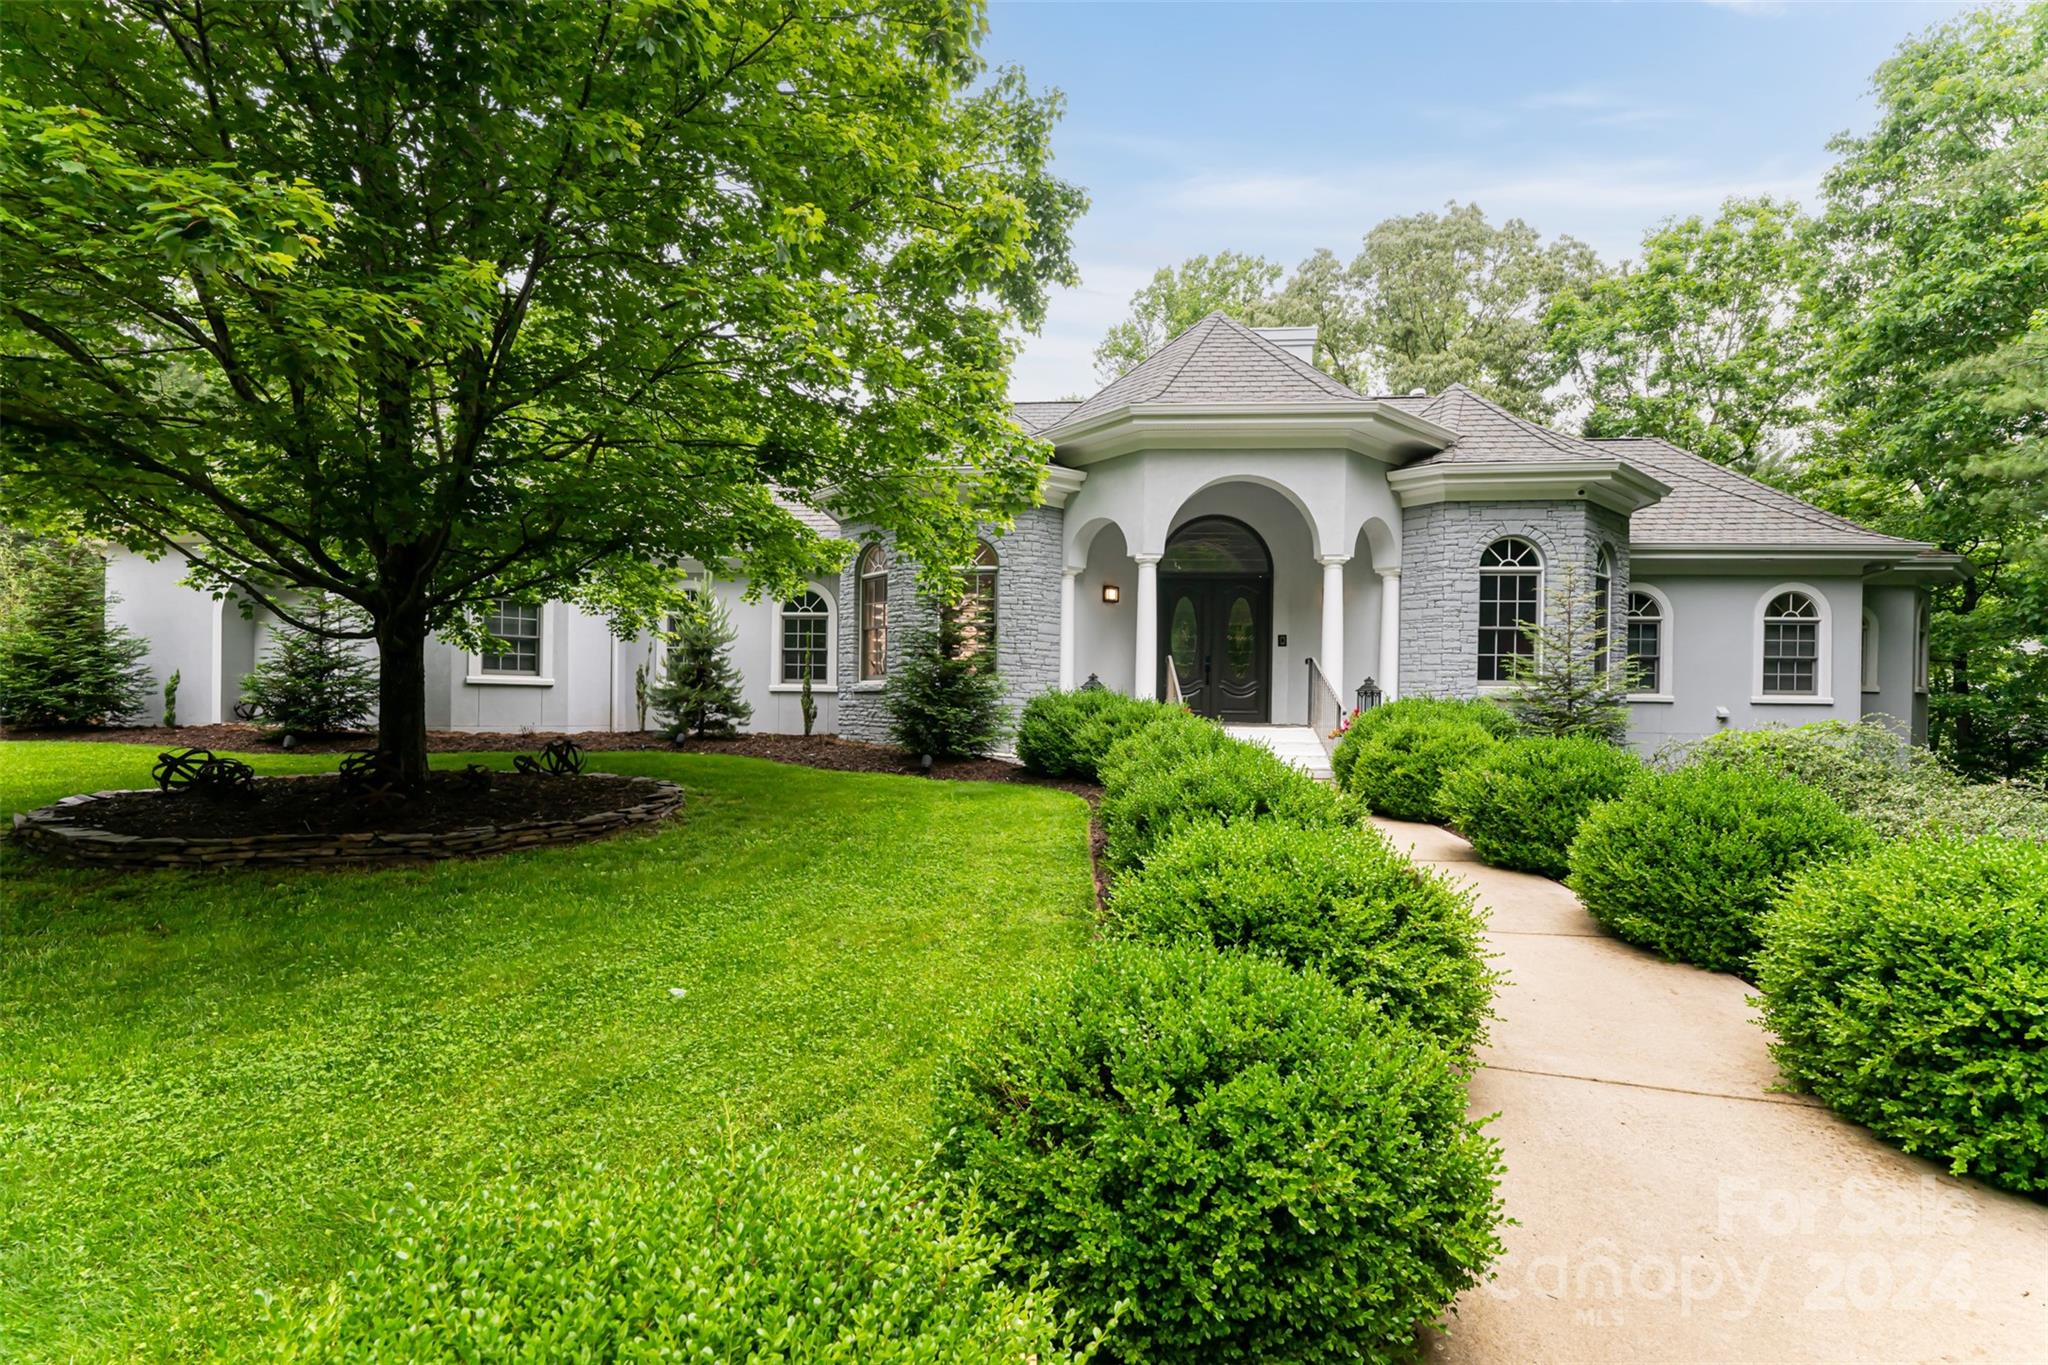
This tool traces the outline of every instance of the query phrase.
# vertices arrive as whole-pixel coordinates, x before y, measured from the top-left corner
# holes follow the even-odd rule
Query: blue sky
[[[1767,193],[1813,202],[1833,134],[1869,124],[1868,76],[1902,39],[1954,13],[1954,5],[1598,4],[1351,5],[996,3],[984,51],[993,63],[1022,65],[1034,85],[1064,90],[1069,112],[1055,134],[1058,173],[1089,188],[1094,204],[1075,232],[1083,285],[1056,297],[1042,335],[1028,339],[1011,387],[1020,400],[1094,390],[1093,348],[1156,267],[1228,247],[1292,264],[1322,245],[1349,261],[1367,228],[1384,217],[1476,200],[1495,221],[1519,215],[1543,233],[1579,236],[1612,262],[1632,253],[1645,228],[1668,216],[1711,211],[1728,195]]]

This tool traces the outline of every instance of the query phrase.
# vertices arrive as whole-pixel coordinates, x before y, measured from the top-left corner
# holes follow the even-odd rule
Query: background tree
[[[258,718],[283,734],[307,736],[335,734],[356,730],[372,716],[379,694],[377,662],[366,654],[357,639],[349,639],[352,614],[330,594],[314,594],[295,604],[295,615],[309,621],[310,629],[281,622],[275,632],[273,648],[241,682],[241,693]]]
[[[1133,369],[1168,340],[1212,312],[1221,311],[1242,321],[1252,322],[1267,293],[1284,273],[1280,266],[1258,256],[1223,250],[1212,257],[1202,254],[1157,270],[1150,283],[1132,296],[1130,317],[1112,327],[1094,353],[1097,369],[1105,383]]]
[[[2048,304],[2048,251],[2042,248],[2048,201],[2048,4],[2018,9],[1975,9],[1906,43],[1874,76],[1877,122],[1868,133],[1834,141],[1840,160],[1824,181],[1823,270],[1810,300],[1824,337],[1823,396],[1835,439],[1808,472],[1808,490],[1816,499],[1890,532],[1922,539],[1968,556],[1977,572],[1935,594],[1933,714],[1937,742],[1966,767],[2024,768],[2040,760],[2040,741],[2025,738],[2029,712],[2038,733],[2044,689],[2037,649],[2046,629],[2040,483],[2025,479],[2048,423],[2024,364]]]
[[[118,723],[138,713],[150,691],[151,678],[140,662],[148,646],[123,628],[108,626],[104,563],[97,551],[87,544],[0,532],[0,722],[16,727],[63,728]]]
[[[1252,314],[1253,325],[1317,327],[1313,362],[1320,369],[1355,389],[1368,390],[1373,384],[1369,339],[1362,301],[1349,270],[1332,251],[1320,247],[1297,266],[1282,288],[1259,303]]]
[[[1435,394],[1456,381],[1522,416],[1542,421],[1553,411],[1546,393],[1559,379],[1562,368],[1547,343],[1542,324],[1554,297],[1600,273],[1599,259],[1587,245],[1564,235],[1546,244],[1534,229],[1518,218],[1494,227],[1478,206],[1452,203],[1440,214],[1428,212],[1385,220],[1370,231],[1349,272],[1362,297],[1364,327],[1379,374],[1389,391],[1404,393],[1419,387]]]
[[[1526,734],[1557,736],[1585,735],[1618,744],[1626,737],[1628,718],[1625,702],[1628,681],[1625,669],[1615,657],[1610,594],[1576,567],[1566,567],[1547,603],[1545,619],[1522,628],[1534,652],[1516,659],[1515,684],[1505,701]]]
[[[653,711],[664,722],[666,737],[676,743],[691,737],[731,737],[753,714],[743,695],[744,680],[730,653],[736,634],[727,609],[707,585],[688,592],[678,604],[664,635],[667,650],[660,676],[649,694]]]
[[[1040,321],[1047,282],[1073,282],[1068,230],[1084,196],[1046,171],[1058,97],[1033,95],[1014,70],[985,76],[975,52],[983,16],[972,0],[884,0],[851,16],[819,0],[603,0],[533,12],[443,0],[210,6],[84,1],[11,9],[0,44],[0,515],[82,527],[134,547],[189,552],[201,585],[232,588],[296,623],[287,588],[332,593],[360,611],[381,655],[380,742],[415,786],[426,774],[424,644],[434,631],[475,646],[492,596],[564,597],[639,630],[667,607],[678,561],[727,565],[777,592],[834,563],[835,550],[775,505],[775,489],[886,528],[919,564],[958,563],[981,521],[1002,521],[1033,494],[1042,468],[1006,413],[1007,329]]]
[[[1554,298],[1545,319],[1550,347],[1588,411],[1582,428],[1588,437],[1655,436],[1744,472],[1757,473],[1795,453],[1814,415],[1815,337],[1811,318],[1801,306],[1801,289],[1814,263],[1810,222],[1795,206],[1765,198],[1728,200],[1711,223],[1697,215],[1664,223],[1644,236],[1639,264],[1573,281]]]

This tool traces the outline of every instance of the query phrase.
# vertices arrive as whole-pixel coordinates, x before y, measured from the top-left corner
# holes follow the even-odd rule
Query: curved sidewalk
[[[1938,1166],[1900,1152],[1806,1097],[1784,1093],[1741,980],[1659,960],[1604,933],[1559,883],[1479,865],[1464,840],[1435,827],[1376,821],[1399,848],[1479,889],[1503,982],[1471,1100],[1505,1150],[1506,1253],[1491,1284],[1465,1295],[1429,1358],[1443,1362],[2048,1361],[2048,1206],[1944,1174]]]

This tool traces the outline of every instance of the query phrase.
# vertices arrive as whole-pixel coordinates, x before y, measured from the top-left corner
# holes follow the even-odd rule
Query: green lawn
[[[1049,789],[816,771],[733,757],[593,754],[592,768],[677,778],[693,798],[680,823],[587,846],[411,870],[126,875],[55,868],[8,845],[0,865],[0,1358],[192,1355],[246,1341],[266,1288],[324,1282],[377,1206],[408,1185],[444,1192],[508,1167],[545,1179],[585,1158],[634,1167],[719,1137],[774,1135],[793,1163],[861,1146],[892,1162],[918,1158],[934,1051],[979,1003],[1073,959],[1090,933],[1093,906],[1084,803]],[[0,743],[0,807],[11,813],[78,791],[146,785],[153,749],[108,744]],[[336,757],[263,756],[261,771],[330,770]]]

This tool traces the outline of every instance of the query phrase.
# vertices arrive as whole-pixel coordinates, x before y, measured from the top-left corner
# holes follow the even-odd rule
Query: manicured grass
[[[1039,788],[823,772],[729,756],[593,754],[592,768],[675,777],[692,792],[684,820],[659,832],[478,862],[386,871],[113,874],[56,868],[9,846],[0,861],[0,1358],[177,1356],[247,1345],[265,1290],[325,1282],[376,1206],[410,1185],[454,1192],[482,1173],[514,1169],[544,1180],[586,1158],[632,1167],[713,1142],[776,1135],[783,1158],[798,1163],[858,1146],[892,1164],[919,1159],[935,1053],[980,1002],[1074,960],[1093,928],[1086,809],[1077,797]],[[120,744],[0,743],[0,811],[31,808],[72,792],[145,785],[154,750]],[[254,759],[265,772],[331,770],[334,755]]]

